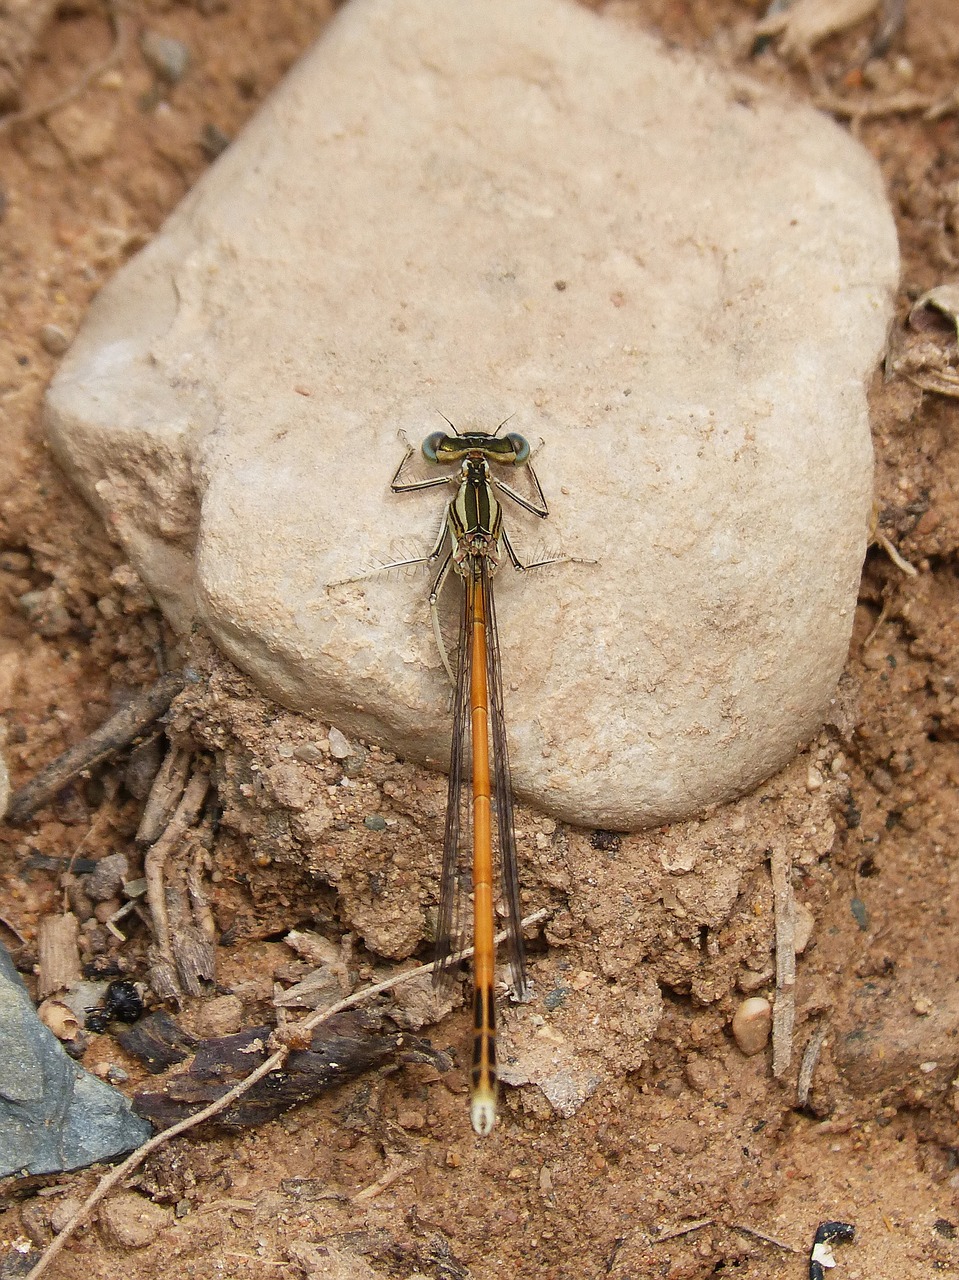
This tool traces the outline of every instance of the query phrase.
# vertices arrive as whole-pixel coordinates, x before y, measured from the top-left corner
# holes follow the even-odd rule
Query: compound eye
[[[517,433],[508,433],[506,437],[513,449],[515,455],[514,462],[517,464],[521,464],[527,461],[531,453],[529,442],[521,435]]]
[[[435,463],[439,461],[438,455],[438,451],[442,445],[447,439],[447,434],[441,431],[432,432],[423,442],[422,447],[422,452],[425,458],[429,461]]]

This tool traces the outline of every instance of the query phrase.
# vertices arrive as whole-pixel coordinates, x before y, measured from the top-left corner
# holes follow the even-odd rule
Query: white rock
[[[751,1056],[763,1051],[769,1042],[772,1025],[772,1007],[769,1001],[762,997],[750,997],[740,1003],[732,1019],[732,1030],[735,1041],[744,1055]]]
[[[491,428],[513,413],[511,428],[545,444],[536,465],[553,513],[545,525],[508,504],[507,522],[519,554],[532,558],[543,545],[597,564],[565,563],[523,577],[503,568],[498,600],[515,789],[556,814],[581,823],[623,829],[680,818],[747,789],[782,765],[818,727],[845,659],[871,504],[871,457],[864,383],[883,345],[898,268],[894,228],[872,159],[835,124],[564,0],[354,0],[148,246],[100,295],[47,400],[50,436],[64,465],[107,520],[177,627],[200,619],[226,652],[272,696],[409,757],[443,765],[449,748],[448,687],[428,626],[425,575],[383,575],[330,590],[329,584],[432,545],[447,491],[390,495],[402,428],[416,443],[443,423]]]

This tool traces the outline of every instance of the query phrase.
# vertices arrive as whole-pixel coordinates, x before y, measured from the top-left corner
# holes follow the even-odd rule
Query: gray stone
[[[132,1113],[129,1101],[120,1093],[88,1073],[70,1059],[50,1031],[39,1021],[28,993],[5,949],[0,948],[0,1176],[15,1174],[42,1174],[83,1167],[131,1150],[152,1136],[152,1127]]]
[[[440,0],[353,0],[147,247],[99,296],[51,387],[46,410],[51,440],[66,469],[107,520],[172,621],[185,631],[196,618],[270,696],[409,757],[443,766],[448,753],[449,692],[427,619],[425,575],[382,574],[331,586],[431,547],[448,491],[390,495],[402,430],[415,444],[449,418],[461,428],[509,425],[544,446],[535,460],[552,512],[543,525],[507,501],[505,515],[519,555],[533,559],[544,547],[576,559],[521,577],[504,567],[497,584],[514,781],[518,793],[574,822],[622,829],[681,818],[748,789],[785,763],[822,722],[845,659],[871,509],[871,452],[864,385],[883,345],[899,268],[893,223],[872,158],[832,121],[564,0],[491,0],[463,6]]]

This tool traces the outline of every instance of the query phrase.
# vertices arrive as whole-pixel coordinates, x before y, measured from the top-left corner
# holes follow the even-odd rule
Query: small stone
[[[794,943],[795,954],[803,954],[808,946],[813,934],[815,923],[815,918],[811,910],[803,903],[797,902],[795,908]]]
[[[213,123],[207,123],[202,130],[200,142],[201,147],[208,159],[214,160],[226,150],[233,140]]]
[[[353,751],[351,744],[342,732],[335,727],[331,727],[329,734],[330,754],[337,759],[345,759],[349,757]]]
[[[399,1111],[397,1117],[397,1121],[401,1128],[408,1130],[418,1131],[423,1129],[426,1124],[426,1119],[424,1115],[421,1111],[409,1109]]]
[[[129,870],[128,860],[124,854],[118,853],[99,859],[93,872],[82,878],[86,894],[95,902],[104,902],[118,897]]]
[[[106,924],[120,909],[122,904],[118,898],[110,898],[97,903],[93,913],[96,920],[102,924]]]
[[[243,1004],[239,997],[232,995],[224,995],[204,1001],[197,1007],[192,1022],[192,1029],[199,1037],[212,1038],[232,1034],[241,1029],[243,1024]]]
[[[293,752],[294,758],[304,763],[312,764],[316,764],[322,761],[323,757],[323,753],[315,743],[305,743],[295,747]]]
[[[751,997],[741,1002],[732,1019],[732,1032],[737,1045],[745,1055],[752,1056],[763,1051],[769,1042],[772,1024],[772,1006],[765,997]]]
[[[106,157],[113,149],[116,131],[116,121],[112,114],[92,109],[78,103],[71,103],[50,115],[46,121],[48,128],[71,160],[79,164],[93,163]]]
[[[73,624],[62,594],[57,586],[50,587],[25,593],[18,598],[18,604],[30,623],[38,633],[46,638],[56,638],[69,633]]]
[[[173,1221],[172,1210],[155,1204],[134,1192],[119,1192],[108,1199],[100,1206],[99,1213],[100,1230],[107,1244],[126,1249],[144,1248],[154,1242],[159,1233]]]
[[[81,1198],[67,1195],[51,1204],[49,1212],[49,1220],[52,1231],[59,1233],[77,1213],[83,1204]]]
[[[71,339],[66,331],[56,324],[49,323],[43,325],[39,332],[40,345],[51,355],[56,356],[63,355],[69,348]]]
[[[177,84],[184,76],[189,66],[190,56],[188,47],[181,41],[146,28],[142,33],[140,39],[140,46],[144,59],[160,79],[171,85]]]
[[[774,970],[769,968],[759,971],[745,967],[740,970],[737,980],[737,986],[744,994],[748,994],[768,984],[774,978]]]
[[[725,1074],[721,1064],[697,1054],[691,1053],[685,1064],[684,1073],[688,1084],[695,1091],[704,1095],[708,1095],[716,1091],[720,1086]]]

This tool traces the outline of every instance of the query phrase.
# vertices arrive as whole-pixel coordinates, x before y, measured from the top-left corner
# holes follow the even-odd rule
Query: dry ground
[[[508,1091],[498,1135],[478,1143],[464,1126],[464,1074],[410,1065],[372,1073],[257,1130],[179,1140],[131,1179],[131,1194],[62,1254],[52,1273],[66,1278],[308,1275],[469,1277],[805,1277],[804,1258],[740,1230],[744,1225],[805,1251],[821,1219],[854,1221],[858,1240],[837,1250],[839,1278],[959,1276],[959,959],[959,692],[959,427],[955,400],[877,374],[872,396],[880,529],[919,570],[910,578],[880,549],[870,551],[838,713],[803,758],[750,799],[684,828],[611,840],[564,828],[527,810],[519,815],[526,901],[554,912],[532,960],[539,988],[556,996],[541,1024],[601,1086],[572,1117],[560,1118],[532,1086]],[[3,452],[0,480],[0,695],[9,766],[19,784],[177,658],[174,641],[110,538],[54,469],[41,436],[41,394],[57,363],[58,330],[72,336],[97,289],[149,236],[328,18],[325,0],[153,0],[112,7],[81,0],[60,7],[27,63],[21,103],[45,104],[111,50],[111,13],[122,38],[116,63],[56,114],[0,133]],[[169,732],[212,760],[222,814],[208,863],[220,992],[237,995],[246,1025],[269,1012],[274,978],[296,976],[283,931],[308,924],[338,939],[347,927],[373,947],[344,952],[354,980],[419,942],[424,921],[405,905],[430,901],[444,782],[372,748],[331,755],[326,728],[271,708],[199,641],[188,658],[205,677],[178,706]],[[904,268],[893,347],[900,351],[911,301],[956,274],[959,261],[959,116],[955,108],[959,21],[955,0],[910,0],[903,30],[862,70],[876,17],[822,43],[803,66],[789,66],[771,50],[749,65],[804,100],[881,104],[852,123],[882,168],[900,231]],[[2,939],[29,972],[39,918],[62,907],[66,861],[123,851],[131,856],[139,810],[121,759],[23,827],[2,829]],[[769,990],[772,907],[767,851],[783,849],[795,864],[794,890],[816,923],[798,967],[796,1057],[819,1028],[827,1035],[807,1105],[796,1107],[796,1062],[778,1083],[765,1053],[747,1060],[732,1043],[728,1020],[747,987]],[[712,57],[745,65],[743,31],[756,10],[734,0],[629,0],[606,8]],[[96,1171],[7,1186],[1,1236],[42,1245]],[[137,47],[141,27],[179,37],[192,53],[188,72],[174,87],[158,81]],[[296,821],[307,760],[312,798],[333,806],[332,827],[318,843]],[[83,1062],[121,1066],[133,1091],[145,1073],[108,1036],[95,1037]],[[131,976],[141,977],[146,931],[135,926],[116,956]],[[427,1032],[438,1046],[460,1050],[467,1025],[460,1010]],[[183,1023],[209,1033],[225,1006],[187,1000]],[[116,1242],[146,1207],[139,1249]],[[112,946],[91,926],[88,950]],[[703,1218],[699,1231],[656,1240]],[[42,608],[19,603],[41,591]]]

